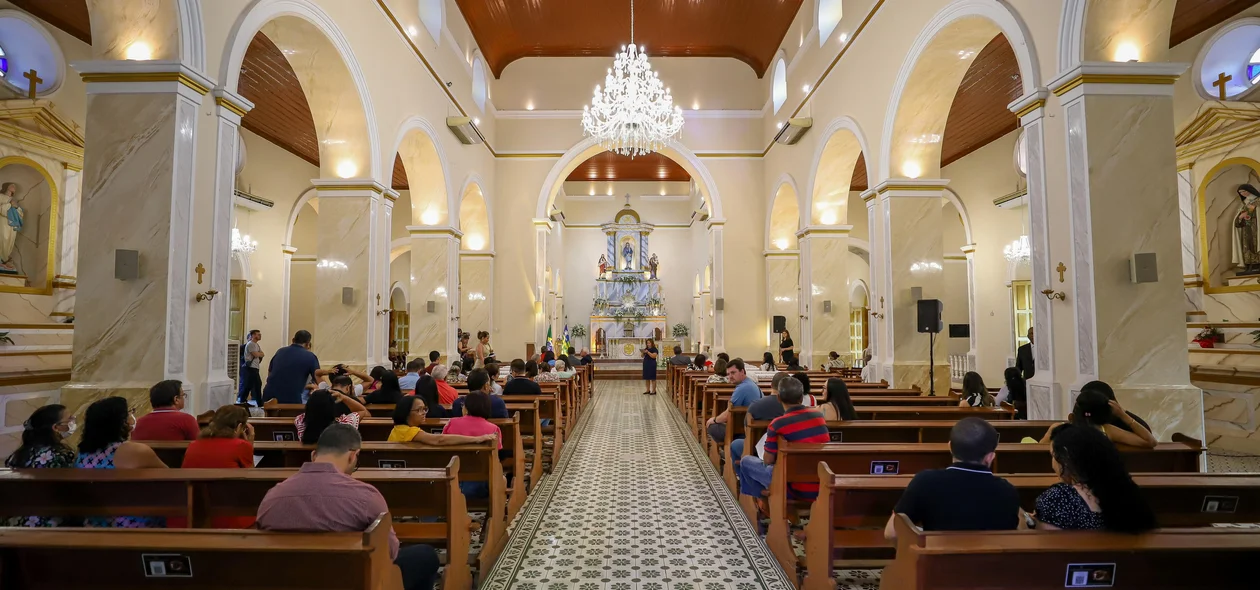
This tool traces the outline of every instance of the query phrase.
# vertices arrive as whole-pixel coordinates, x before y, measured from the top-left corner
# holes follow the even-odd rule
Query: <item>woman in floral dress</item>
[[[13,469],[61,468],[74,468],[77,453],[62,441],[70,436],[75,432],[76,426],[73,416],[69,415],[64,406],[57,404],[51,404],[38,409],[23,423],[22,445],[6,459],[5,466]],[[3,526],[16,527],[55,527],[63,525],[64,519],[57,517],[20,516],[9,518],[3,521]]]

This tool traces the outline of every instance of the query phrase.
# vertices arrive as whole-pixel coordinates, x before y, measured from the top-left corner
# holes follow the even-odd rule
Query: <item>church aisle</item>
[[[556,467],[531,497],[494,568],[485,579],[482,589],[557,590],[719,590],[790,589],[785,575],[725,487],[665,394],[644,397],[637,381],[595,381],[593,400]]]

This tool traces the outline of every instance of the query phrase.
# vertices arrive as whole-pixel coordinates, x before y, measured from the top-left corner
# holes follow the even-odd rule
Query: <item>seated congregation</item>
[[[149,413],[120,397],[105,397],[88,405],[81,423],[63,405],[43,405],[25,421],[21,445],[6,461],[0,476],[2,526],[38,529],[162,529],[192,536],[171,538],[170,549],[192,552],[207,548],[197,529],[251,529],[258,532],[381,533],[357,540],[361,567],[371,570],[366,588],[397,587],[412,589],[473,587],[473,566],[483,575],[504,545],[506,525],[522,507],[528,487],[536,487],[544,465],[558,454],[563,433],[589,395],[589,377],[580,366],[566,372],[564,361],[512,360],[503,377],[493,358],[439,366],[438,353],[408,362],[403,376],[379,365],[365,374],[340,365],[326,370],[299,353],[309,353],[310,333],[299,331],[290,346],[275,355],[261,405],[246,402],[252,391],[244,387],[242,401],[198,416],[185,412],[185,395],[181,381],[161,381],[149,389]]]
[[[1170,442],[1159,442],[1146,421],[1120,406],[1110,385],[1097,380],[1083,385],[1066,422],[1026,420],[1026,385],[1018,369],[1007,369],[1001,390],[989,390],[978,373],[967,373],[958,390],[933,398],[916,389],[898,391],[824,365],[819,372],[777,366],[769,352],[759,368],[722,353],[710,364],[703,358],[672,365],[668,375],[675,404],[791,580],[803,588],[832,589],[856,570],[864,574],[850,581],[856,588],[877,575],[882,588],[928,588],[958,580],[924,568],[939,554],[952,572],[964,560],[1005,551],[1000,559],[1011,564],[989,578],[975,576],[976,584],[1032,585],[1049,571],[1044,564],[1083,558],[1072,550],[1094,546],[1099,561],[1122,561],[1126,571],[1097,576],[1134,575],[1150,561],[1152,570],[1184,580],[1188,574],[1170,574],[1156,553],[1140,554],[1154,542],[1200,564],[1212,559],[1197,552],[1206,544],[1220,543],[1224,551],[1254,552],[1260,545],[1260,532],[1211,527],[1218,523],[1260,523],[1260,481],[1253,476],[1202,473],[1202,443],[1177,433]],[[1232,587],[1240,560],[1225,566],[1213,579]],[[1101,537],[1054,537],[1064,531],[1093,531]],[[868,570],[875,563],[884,566],[878,574]],[[1002,537],[1021,530],[1026,537]]]

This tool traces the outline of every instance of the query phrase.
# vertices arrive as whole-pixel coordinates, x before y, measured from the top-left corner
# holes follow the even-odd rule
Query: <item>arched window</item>
[[[818,0],[817,5],[817,13],[816,18],[819,31],[819,46],[825,44],[838,25],[842,17],[842,0]]]
[[[1238,100],[1246,98],[1260,81],[1260,18],[1247,17],[1234,20],[1219,29],[1204,46],[1196,60],[1193,74],[1198,83],[1196,89],[1202,98],[1219,101],[1223,87],[1226,100]]]
[[[786,63],[782,57],[779,57],[774,66],[772,82],[772,100],[773,112],[777,114],[780,109],[787,99]]]
[[[419,13],[422,23],[434,41],[439,44],[441,43],[441,32],[444,25],[444,14],[445,6],[444,0],[419,0]]]
[[[34,69],[37,73],[36,95],[42,97],[54,93],[60,86],[65,74],[65,60],[57,43],[43,25],[30,16],[18,10],[5,9],[0,11],[0,83],[17,92],[19,96],[25,97],[32,81],[22,75]]]
[[[484,115],[485,112],[485,104],[487,97],[487,83],[484,64],[479,56],[474,59],[472,66],[472,98]]]

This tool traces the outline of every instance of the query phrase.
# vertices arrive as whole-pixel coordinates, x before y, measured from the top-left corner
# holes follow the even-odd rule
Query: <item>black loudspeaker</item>
[[[930,333],[934,334],[942,332],[944,328],[942,317],[943,311],[943,305],[941,301],[937,299],[918,300],[917,305],[918,316],[917,329],[918,333]]]
[[[778,334],[783,333],[786,329],[786,317],[777,315],[773,317],[773,333]]]

